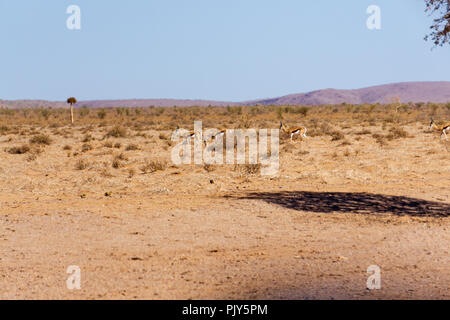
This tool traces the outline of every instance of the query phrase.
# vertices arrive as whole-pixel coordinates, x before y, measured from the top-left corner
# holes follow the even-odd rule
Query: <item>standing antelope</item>
[[[280,122],[280,130],[282,130],[290,135],[291,142],[293,141],[293,137],[295,134],[299,134],[304,137],[307,138],[306,134],[307,130],[307,128],[306,127],[302,127],[286,128],[282,122]]]
[[[183,141],[184,143],[188,143],[190,142],[192,138],[197,139],[198,139],[198,136],[196,132],[192,131],[189,131],[182,135]],[[178,131],[181,129],[176,129],[176,131]]]
[[[448,140],[447,137],[446,131],[450,131],[450,122],[447,122],[441,125],[436,125],[436,124],[433,119],[431,119],[430,126],[430,130],[434,129],[435,130],[441,132],[441,139],[443,134],[444,135],[446,140]]]

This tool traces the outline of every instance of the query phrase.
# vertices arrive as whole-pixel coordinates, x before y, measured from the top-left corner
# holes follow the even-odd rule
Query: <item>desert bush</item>
[[[170,139],[165,135],[162,133],[159,134],[159,139],[163,140],[167,140],[166,141]]]
[[[33,153],[31,154],[27,157],[26,161],[30,162],[35,160],[37,159],[37,155]]]
[[[372,132],[371,131],[367,129],[364,129],[355,133],[357,135],[370,135]]]
[[[82,152],[86,152],[92,150],[93,148],[91,144],[86,143],[82,145],[82,149],[81,150]]]
[[[82,117],[86,117],[88,114],[89,116],[90,110],[87,106],[83,106],[80,110],[79,113],[81,118]]]
[[[307,114],[310,110],[310,108],[308,107],[302,106],[300,107],[295,108],[290,112],[295,113],[302,114],[304,116],[308,115]]]
[[[78,170],[85,170],[89,165],[88,161],[84,159],[80,159],[76,162],[75,167]]]
[[[121,161],[119,159],[115,158],[112,161],[112,167],[116,169],[117,169],[123,166]]]
[[[140,168],[140,170],[144,173],[152,173],[158,171],[162,171],[166,169],[167,167],[167,163],[166,161],[156,160],[150,160],[152,161],[146,160],[146,162]]]
[[[138,145],[136,144],[130,144],[124,149],[127,151],[133,151],[138,150],[140,149]]]
[[[338,145],[340,146],[347,146],[351,145],[351,141],[350,143],[349,141],[345,139],[346,140],[342,141],[343,142]]]
[[[261,164],[259,163],[255,164],[247,164],[237,165],[235,166],[235,170],[239,171],[240,174],[245,175],[253,175],[258,173],[261,167]]]
[[[30,143],[35,144],[50,145],[52,142],[51,138],[47,135],[43,134],[40,134],[35,136],[30,139]]]
[[[111,141],[107,141],[104,143],[104,147],[109,148],[113,148],[113,143]]]
[[[121,153],[114,156],[115,161],[116,160],[123,161],[128,161],[128,157],[123,153]]]
[[[349,157],[350,155],[350,151],[347,149],[346,149],[343,154],[345,157]]]
[[[9,127],[5,126],[6,125],[1,125],[0,128],[0,134],[2,134],[2,135],[8,132],[9,131]]]
[[[106,111],[103,109],[99,110],[97,113],[97,117],[100,119],[104,119],[106,116]]]
[[[13,154],[24,154],[30,151],[30,147],[27,145],[23,145],[18,147],[13,147],[9,149],[8,148],[8,153]]]
[[[336,130],[332,132],[331,133],[332,140],[330,141],[336,141],[344,139],[345,137],[344,133],[340,131]]]
[[[378,143],[382,146],[386,145],[386,141],[385,136],[384,136],[380,134],[373,134],[372,136],[376,141]]]
[[[106,136],[107,137],[123,138],[127,136],[127,130],[124,128],[119,126],[115,126],[109,131],[108,132]]]
[[[211,172],[215,170],[215,166],[214,166],[210,164],[204,164],[203,167],[204,170],[208,172]]]
[[[131,178],[136,174],[136,170],[134,168],[130,168],[128,171],[128,177]]]
[[[390,140],[409,137],[409,135],[403,128],[399,127],[392,127],[389,131],[390,133],[385,137],[389,140]]]
[[[87,134],[83,137],[82,142],[86,143],[91,141],[92,139],[93,141],[93,138],[91,134]]]
[[[45,120],[48,120],[51,113],[48,109],[42,109],[41,112],[42,118],[43,116]]]

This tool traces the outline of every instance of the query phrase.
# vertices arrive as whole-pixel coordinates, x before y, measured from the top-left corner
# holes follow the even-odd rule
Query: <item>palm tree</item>
[[[73,110],[73,104],[76,104],[77,102],[76,98],[75,97],[71,97],[67,99],[67,103],[70,104],[71,117],[71,121],[72,125],[74,123]]]

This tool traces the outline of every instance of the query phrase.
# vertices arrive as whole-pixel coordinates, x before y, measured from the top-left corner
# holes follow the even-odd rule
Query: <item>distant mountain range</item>
[[[351,104],[374,103],[387,103],[392,102],[395,97],[399,98],[401,102],[434,102],[439,103],[450,102],[450,82],[407,82],[403,83],[397,83],[370,87],[352,90],[347,90],[327,89],[298,94],[293,94],[276,98],[265,99],[246,102],[246,105],[260,104],[267,105],[313,105],[334,104],[347,103]]]
[[[166,107],[175,105],[180,107],[193,106],[204,106],[261,105],[313,105],[336,104],[347,103],[351,104],[374,103],[387,103],[391,102],[398,97],[402,103],[413,102],[430,102],[443,103],[450,102],[450,82],[404,82],[370,87],[352,90],[325,89],[306,93],[293,94],[275,98],[271,98],[240,102],[229,102],[219,101],[197,100],[155,99],[102,100],[80,101],[76,104],[76,108],[85,106],[94,108],[107,107],[136,107],[159,106]],[[66,102],[56,101],[34,100],[0,100],[0,107],[13,108],[29,108],[50,107],[54,108],[67,107]]]

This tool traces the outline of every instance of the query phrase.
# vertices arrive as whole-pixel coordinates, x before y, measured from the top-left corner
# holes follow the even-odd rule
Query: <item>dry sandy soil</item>
[[[170,162],[169,131],[146,130],[144,135],[129,134],[126,138],[104,138],[107,127],[90,130],[91,141],[82,142],[86,132],[83,127],[41,128],[22,127],[13,133],[5,133],[0,139],[0,299],[450,299],[450,293],[450,187],[450,142],[439,141],[439,135],[427,133],[424,124],[416,123],[406,128],[412,137],[395,139],[381,146],[370,134],[356,134],[362,127],[344,128],[345,140],[331,141],[331,136],[315,136],[303,141],[282,142],[279,177],[264,177],[243,167],[225,166],[206,167],[193,165],[173,166]],[[23,154],[10,154],[9,148],[26,144],[36,132],[49,134],[52,140],[50,146],[31,144],[32,150]],[[67,267],[74,264],[81,268],[81,289],[71,291],[66,288]],[[381,290],[366,290],[367,269],[371,264],[381,267]],[[168,164],[155,172],[140,171],[146,159],[157,159]],[[122,143],[120,149],[104,145],[106,141]],[[140,150],[125,150],[130,143],[138,144]],[[382,132],[381,127],[373,126],[370,133]],[[113,158],[122,153],[116,160],[116,168],[112,167]]]

